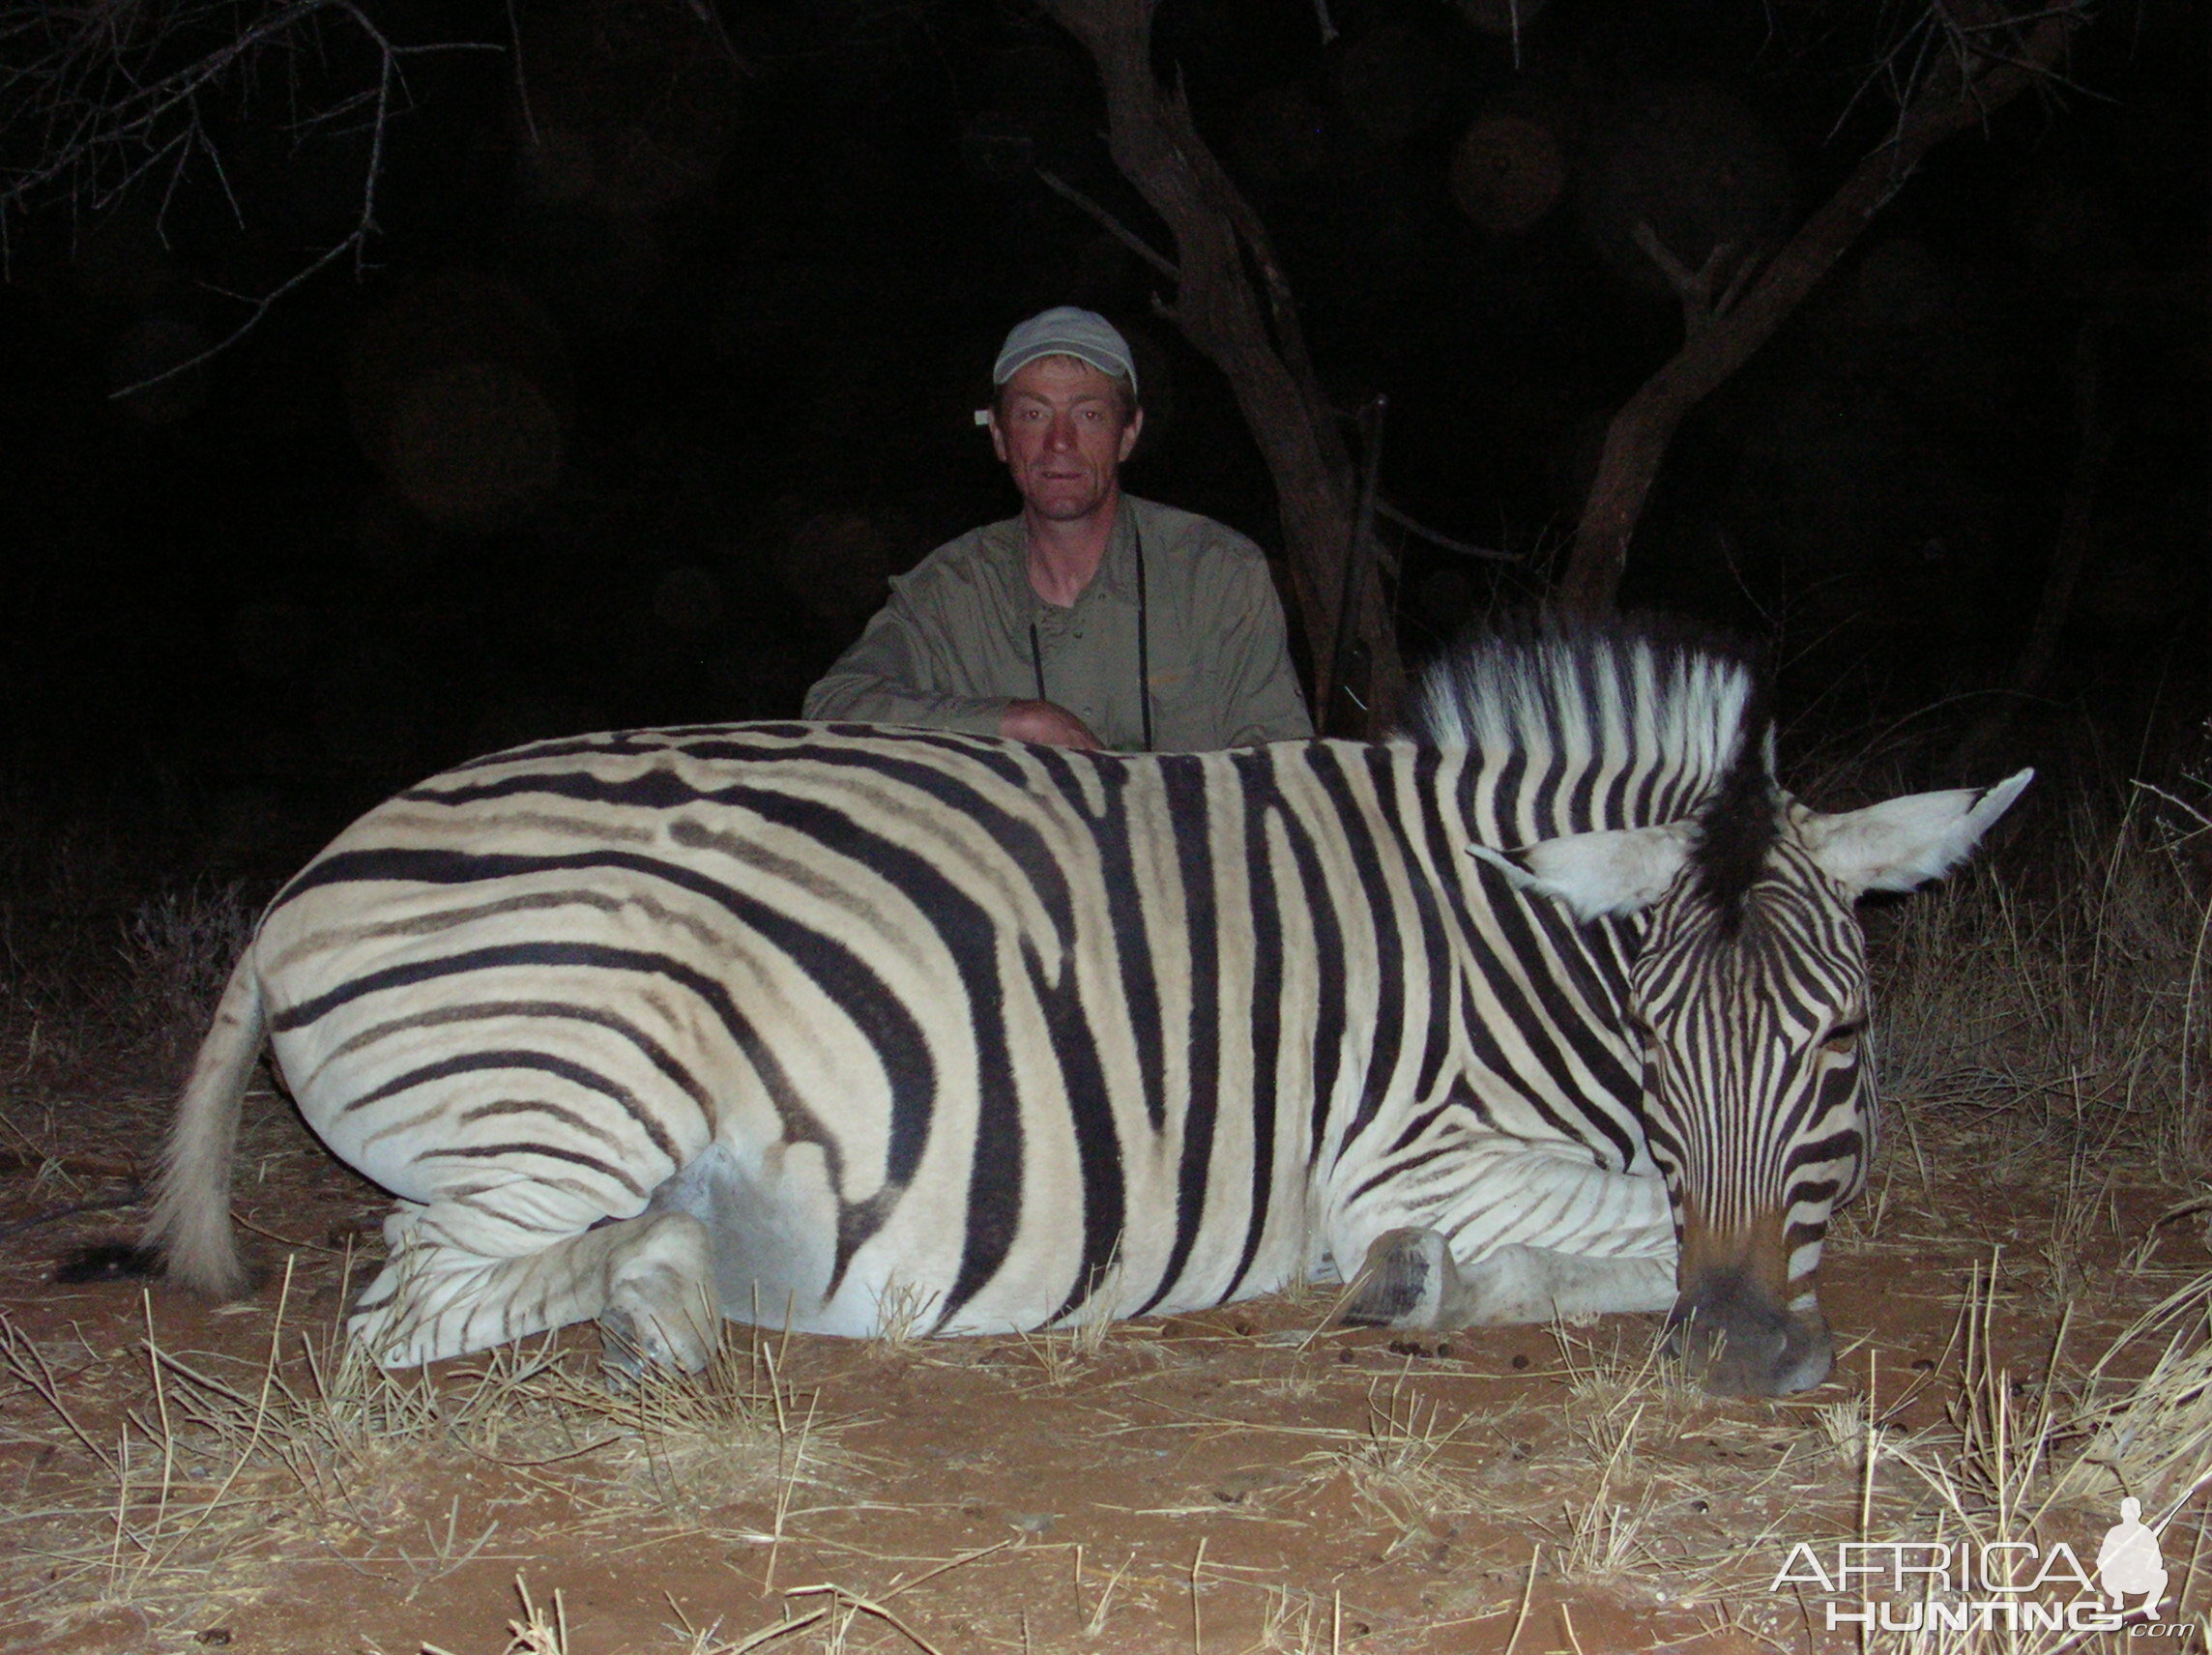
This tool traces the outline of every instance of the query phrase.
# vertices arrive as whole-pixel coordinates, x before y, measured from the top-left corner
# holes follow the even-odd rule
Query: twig
[[[181,4],[39,10],[47,26],[38,35],[17,27],[0,41],[25,54],[0,53],[0,134],[30,159],[0,177],[0,231],[10,215],[59,203],[77,215],[106,211],[145,180],[161,180],[154,226],[166,245],[166,216],[195,160],[207,164],[237,223],[247,221],[222,152],[207,126],[208,104],[218,92],[232,87],[242,101],[253,93],[257,69],[271,52],[329,54],[316,29],[328,18],[352,25],[376,55],[374,80],[289,126],[295,133],[311,132],[362,108],[371,142],[363,166],[360,208],[348,235],[258,299],[229,294],[249,305],[247,317],[214,346],[111,393],[128,397],[201,365],[250,331],[275,305],[350,250],[364,271],[367,242],[377,233],[377,195],[385,164],[388,125],[403,91],[402,60],[426,52],[507,49],[483,41],[397,45],[356,0],[278,0],[238,12],[228,6],[190,0]],[[0,235],[0,260],[12,245]]]
[[[121,1475],[116,1461],[77,1423],[62,1400],[60,1390],[43,1352],[34,1342],[4,1319],[0,1317],[0,1361],[54,1410],[73,1437],[99,1460],[111,1474]]]
[[[26,1218],[0,1225],[0,1238],[10,1238],[64,1218],[89,1213],[115,1210],[142,1205],[146,1194],[141,1186],[134,1184],[126,1194],[116,1199],[64,1205],[48,1208]]]
[[[1179,282],[1180,274],[1178,266],[1155,250],[1104,208],[1042,166],[1033,169],[1039,181],[1089,215],[1120,242],[1171,280]]]
[[[1528,1620],[1541,1550],[1540,1541],[1532,1544],[1530,1558],[1520,1606],[1502,1655],[1513,1655],[1520,1636]]]
[[[1202,1534],[1199,1540],[1190,1574],[1190,1586],[1193,1655],[1203,1655],[1203,1628],[1200,1596],[1200,1576],[1203,1569],[1208,1537]]]
[[[338,1256],[349,1250],[297,1240],[260,1227],[234,1211],[231,1217],[241,1228],[290,1249]]]
[[[1374,505],[1377,515],[1432,545],[1468,557],[1501,562],[1521,562],[1525,554],[1479,546],[1450,537],[1415,520],[1384,500],[1378,497]]]
[[[271,1394],[276,1387],[281,1350],[281,1335],[293,1279],[292,1261],[288,1258],[271,1331],[269,1352],[247,1443],[199,1518],[176,1543],[180,1547],[197,1533],[221,1503],[260,1443],[269,1413]]]
[[[859,1595],[831,1582],[787,1589],[783,1595],[787,1600],[798,1597],[829,1594],[831,1600],[829,1606],[804,1616],[780,1622],[757,1633],[730,1649],[727,1655],[740,1655],[833,1615],[842,1609],[867,1614],[877,1617],[899,1632],[927,1655],[941,1655],[935,1646],[883,1604]]]

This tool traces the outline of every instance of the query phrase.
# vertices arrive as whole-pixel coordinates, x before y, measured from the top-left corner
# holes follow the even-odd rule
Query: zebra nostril
[[[1806,1309],[1778,1307],[1738,1279],[1721,1277],[1696,1296],[1680,1300],[1670,1316],[1665,1351],[1682,1362],[1686,1378],[1717,1396],[1774,1396],[1809,1389],[1824,1380],[1832,1362],[1832,1344],[1817,1303]]]

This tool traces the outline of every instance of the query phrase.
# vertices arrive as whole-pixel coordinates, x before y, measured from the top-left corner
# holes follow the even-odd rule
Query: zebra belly
[[[743,1154],[717,1142],[654,1191],[649,1211],[687,1211],[706,1226],[711,1241],[715,1296],[722,1316],[739,1321],[859,1337],[877,1331],[878,1307],[865,1301],[864,1282],[856,1278],[843,1283],[834,1300],[825,1298],[833,1268],[838,1205],[822,1152],[812,1144],[779,1144],[757,1155]]]
[[[822,1153],[813,1145],[785,1143],[758,1151],[722,1141],[710,1147],[654,1191],[649,1211],[684,1211],[701,1220],[710,1234],[717,1303],[723,1317],[742,1322],[851,1337],[872,1337],[890,1332],[967,1334],[1027,1330],[1046,1325],[1061,1310],[1071,1288],[1063,1258],[1079,1237],[1054,1234],[1049,1215],[1032,1213],[1023,1237],[989,1289],[941,1326],[938,1314],[958,1275],[965,1234],[957,1222],[932,1221],[928,1199],[904,1201],[887,1229],[857,1250],[830,1294],[839,1206]],[[1144,1285],[1124,1280],[1118,1266],[1097,1284],[1069,1321],[1110,1320],[1132,1314],[1149,1295]],[[1265,1249],[1228,1297],[1242,1299],[1280,1290],[1291,1282],[1296,1262],[1280,1247]],[[1195,1284],[1147,1306],[1154,1315],[1198,1309],[1224,1301],[1222,1294]]]

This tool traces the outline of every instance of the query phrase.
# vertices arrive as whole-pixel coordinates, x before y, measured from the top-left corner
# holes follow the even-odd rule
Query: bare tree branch
[[[2023,91],[2048,84],[2075,33],[2089,20],[2090,0],[2075,0],[2018,16],[1999,12],[1996,0],[1938,0],[1889,61],[1914,45],[1916,63],[1900,87],[1905,100],[1891,137],[1869,154],[1828,201],[1814,213],[1736,298],[1734,281],[1717,303],[1705,300],[1718,261],[1691,274],[1649,234],[1639,234],[1640,245],[1667,271],[1685,305],[1684,345],[1614,416],[1557,596],[1562,607],[1577,613],[1603,613],[1613,608],[1632,537],[1671,440],[1684,416],[1754,355],[1837,262],[1934,147],[1951,134],[1978,125]],[[1951,49],[1938,69],[1926,61],[1939,38]]]
[[[1037,167],[1034,172],[1041,182],[1083,211],[1131,251],[1172,281],[1180,279],[1178,267],[1124,225],[1103,207],[1045,168]]]
[[[330,31],[342,29],[367,49],[359,81],[334,90],[328,103],[286,123],[294,135],[328,134],[354,116],[370,136],[350,231],[268,292],[255,296],[224,294],[248,307],[243,322],[208,350],[113,393],[126,396],[190,370],[236,342],[285,297],[350,252],[358,275],[378,226],[376,214],[392,119],[407,106],[405,60],[432,52],[506,49],[491,43],[397,44],[353,0],[279,0],[257,9],[211,0],[92,0],[72,6],[15,0],[0,11],[0,275],[6,274],[14,220],[46,210],[64,210],[77,222],[108,211],[133,190],[160,180],[155,228],[166,246],[170,216],[194,166],[204,167],[241,227],[249,219],[213,123],[219,113],[249,110],[265,65],[276,64],[296,102],[305,60],[323,70],[340,54]]]
[[[1383,499],[1378,498],[1375,503],[1376,514],[1427,543],[1460,555],[1485,561],[1521,562],[1524,554],[1475,545],[1447,536],[1415,520]]]

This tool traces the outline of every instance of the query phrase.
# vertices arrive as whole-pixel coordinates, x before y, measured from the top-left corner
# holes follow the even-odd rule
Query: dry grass
[[[1978,865],[1911,899],[1883,930],[1879,948],[1882,1064],[1887,1094],[1915,1118],[1936,1110],[1970,1111],[2002,1122],[2004,1146],[1994,1171],[2001,1176],[2058,1151],[2069,1166],[2070,1188],[2114,1165],[2177,1182],[2201,1176],[2206,1165],[2206,1063],[2211,1055],[2204,976],[2212,913],[2188,847],[2190,824],[2150,795],[2138,793],[2114,820],[2080,801],[2028,857]]]
[[[19,1055],[13,1077],[18,1085],[127,1057],[164,1075],[194,1046],[258,915],[260,896],[242,882],[200,881],[185,886],[147,888],[143,853],[113,836],[73,826],[0,833],[0,1033]]]
[[[2212,1276],[2200,1275],[2144,1314],[2090,1368],[2063,1429],[2080,1446],[2053,1481],[2052,1502],[2108,1506],[2126,1494],[2141,1498],[2152,1522],[2163,1522],[2212,1481]],[[2129,1357],[2147,1349],[2156,1352],[2147,1374],[2133,1380],[2116,1377]]]
[[[561,1591],[555,1590],[550,1611],[533,1600],[525,1577],[517,1573],[513,1585],[523,1607],[523,1619],[509,1621],[509,1640],[501,1655],[568,1655],[567,1620]],[[421,1655],[451,1655],[435,1644],[424,1644]]]
[[[1447,1416],[1435,1399],[1426,1397],[1401,1376],[1388,1383],[1369,1382],[1363,1430],[1342,1433],[1343,1444],[1323,1451],[1317,1458],[1319,1466],[1341,1472],[1349,1481],[1356,1506],[1392,1536],[1390,1546],[1429,1540],[1451,1516],[1469,1509],[1475,1492],[1466,1473],[1467,1455],[1460,1440],[1469,1421]]]
[[[14,1518],[62,1537],[43,1550],[47,1579],[10,1601],[16,1610],[48,1605],[65,1621],[121,1604],[154,1619],[184,1620],[213,1599],[254,1594],[289,1563],[323,1553],[413,1592],[482,1558],[528,1559],[494,1542],[523,1543],[462,1480],[484,1468],[518,1486],[559,1484],[571,1524],[636,1523],[715,1530],[734,1545],[778,1546],[799,1494],[832,1478],[843,1463],[810,1398],[780,1382],[774,1350],[762,1339],[726,1338],[698,1376],[656,1371],[611,1387],[587,1355],[543,1342],[503,1348],[472,1366],[395,1373],[376,1368],[335,1327],[297,1333],[288,1325],[289,1267],[258,1370],[233,1376],[161,1344],[147,1300],[143,1397],[108,1434],[90,1428],[49,1354],[0,1318],[0,1368],[40,1400],[75,1450],[90,1461],[89,1495]],[[558,1649],[558,1643],[517,1641],[516,1650]]]

